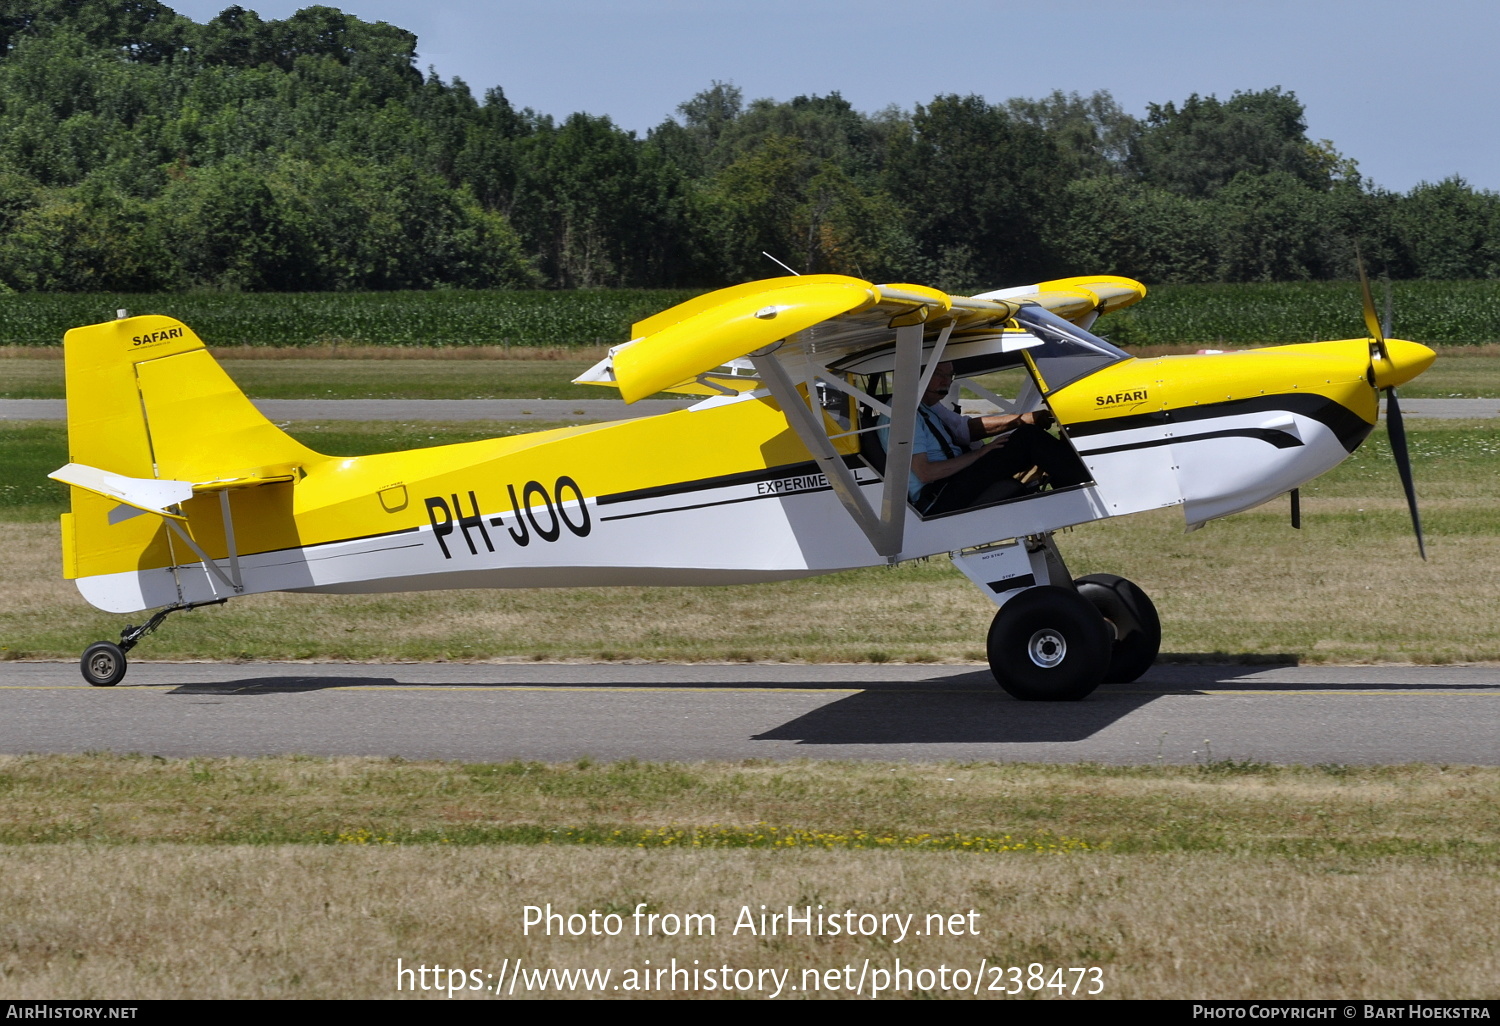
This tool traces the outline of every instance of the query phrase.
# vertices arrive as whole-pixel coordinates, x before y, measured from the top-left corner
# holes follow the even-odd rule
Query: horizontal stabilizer
[[[81,488],[138,510],[185,522],[186,517],[167,509],[191,498],[195,493],[225,491],[295,481],[298,475],[293,467],[271,467],[255,472],[197,482],[126,477],[82,464],[71,463],[48,475],[52,479]]]
[[[191,498],[193,494],[193,483],[183,481],[134,478],[115,474],[82,464],[70,463],[48,475],[52,479],[77,487],[139,510],[184,522],[186,517],[167,509]]]

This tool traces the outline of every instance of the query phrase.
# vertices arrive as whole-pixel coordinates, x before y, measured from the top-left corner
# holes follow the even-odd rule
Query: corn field
[[[210,345],[294,347],[339,345],[559,347],[613,345],[630,339],[630,324],[698,293],[691,290],[445,290],[360,293],[255,293],[209,292],[133,294],[12,294],[0,296],[0,345],[56,346],[69,328],[112,318],[117,310],[171,315],[190,325]],[[1145,302],[1101,320],[1097,330],[1121,345],[1283,343],[1364,336],[1358,285],[1350,282],[1172,285],[1153,287]],[[1500,281],[1400,281],[1391,285],[1394,336],[1447,345],[1477,345],[1500,341]],[[1384,309],[1384,287],[1374,284],[1378,308]]]

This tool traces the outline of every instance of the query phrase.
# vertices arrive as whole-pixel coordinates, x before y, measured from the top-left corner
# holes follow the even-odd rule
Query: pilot
[[[911,503],[925,515],[945,513],[1014,497],[1027,489],[1015,476],[1037,466],[1054,489],[1089,481],[1089,472],[1067,442],[1046,432],[1053,419],[1046,409],[1024,413],[966,417],[942,405],[954,381],[953,363],[938,363],[918,408],[908,493]]]

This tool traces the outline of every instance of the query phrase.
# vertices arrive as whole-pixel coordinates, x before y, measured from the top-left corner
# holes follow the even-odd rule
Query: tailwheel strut
[[[126,653],[148,635],[154,632],[171,613],[205,606],[225,604],[227,597],[210,601],[169,606],[156,612],[142,626],[128,625],[120,632],[120,642],[99,641],[89,646],[80,658],[80,669],[85,680],[93,687],[112,687],[125,677],[127,667]]]

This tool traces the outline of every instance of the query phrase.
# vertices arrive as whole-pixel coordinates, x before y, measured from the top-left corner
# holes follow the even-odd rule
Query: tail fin
[[[221,368],[191,329],[168,316],[141,316],[71,330],[64,338],[70,462],[119,477],[196,483],[275,478],[282,483],[247,490],[237,502],[256,537],[240,532],[240,547],[270,548],[295,542],[290,496],[295,469],[323,458],[285,434],[261,414]],[[173,551],[174,542],[164,520],[76,483],[71,491],[72,512],[63,517],[64,576],[73,579],[138,573],[196,561],[194,556]],[[197,544],[213,556],[226,550],[219,499],[205,492],[179,504]],[[121,606],[124,597],[103,604],[80,583],[86,597],[100,607],[123,611],[170,603],[171,596],[140,595],[140,604]]]

